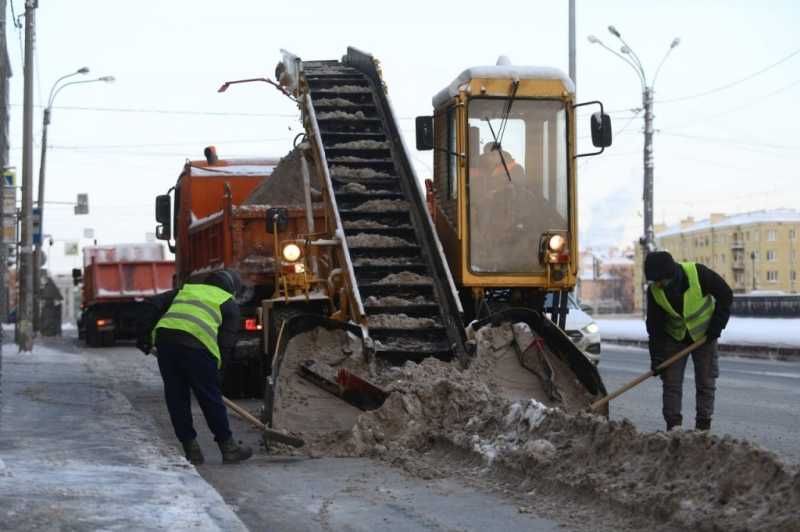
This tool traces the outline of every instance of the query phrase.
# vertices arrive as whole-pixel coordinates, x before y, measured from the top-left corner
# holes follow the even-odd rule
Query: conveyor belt
[[[366,314],[369,334],[374,342],[376,356],[393,364],[433,357],[448,360],[463,354],[463,330],[460,307],[422,197],[372,57],[350,48],[343,61],[302,61],[301,76],[309,95],[316,123],[306,126],[317,130],[322,143],[322,160],[327,166],[336,205],[346,240],[355,284]]]

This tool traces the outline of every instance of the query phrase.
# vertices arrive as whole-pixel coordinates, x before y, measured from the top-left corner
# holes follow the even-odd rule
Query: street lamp
[[[680,43],[680,38],[674,38],[669,48],[656,69],[653,78],[649,83],[642,63],[638,56],[629,44],[622,37],[616,26],[610,25],[607,30],[621,42],[620,53],[612,49],[594,35],[587,36],[590,43],[599,45],[619,58],[634,69],[639,79],[643,96],[643,107],[645,111],[644,148],[643,160],[644,164],[644,185],[643,189],[644,213],[644,236],[640,241],[644,249],[644,254],[654,249],[653,202],[653,172],[654,168],[653,157],[653,106],[654,86],[663,65],[670,54]]]
[[[53,104],[56,97],[63,88],[73,85],[100,82],[110,83],[115,81],[114,76],[104,76],[94,79],[61,83],[66,79],[79,75],[89,74],[89,67],[83,67],[75,71],[58,78],[53,85],[49,94],[48,103],[44,110],[42,134],[37,206],[39,213],[39,228],[40,236],[43,229],[43,219],[44,203],[47,136],[48,127],[51,121],[51,113]],[[34,324],[34,330],[38,330],[39,322],[39,296],[41,288],[41,272],[42,240],[41,235],[35,245],[34,256],[34,299],[35,303],[33,320]]]
[[[590,43],[599,45],[629,65],[636,73],[641,85],[643,106],[645,113],[643,164],[644,169],[643,188],[644,218],[644,235],[640,240],[643,250],[643,257],[655,249],[654,227],[653,220],[653,185],[654,171],[653,148],[653,113],[654,91],[655,82],[664,63],[672,50],[680,44],[680,38],[674,38],[669,48],[656,69],[653,77],[649,84],[642,62],[629,44],[622,37],[616,26],[610,25],[607,30],[621,42],[620,52],[615,51],[593,35],[589,35],[588,39]]]

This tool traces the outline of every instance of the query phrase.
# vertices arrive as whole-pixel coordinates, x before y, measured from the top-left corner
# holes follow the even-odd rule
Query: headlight
[[[582,329],[586,332],[590,334],[595,334],[599,332],[599,326],[595,323],[593,322]]]
[[[282,254],[284,259],[289,262],[294,262],[298,260],[301,255],[301,251],[299,246],[293,243],[289,243],[283,247]]]
[[[548,242],[548,246],[550,250],[556,252],[560,252],[564,247],[566,243],[565,238],[561,235],[557,234],[552,236],[551,236]]]

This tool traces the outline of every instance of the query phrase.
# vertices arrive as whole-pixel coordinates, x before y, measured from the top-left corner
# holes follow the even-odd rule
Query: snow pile
[[[396,284],[400,285],[407,284],[432,284],[433,282],[431,277],[418,274],[413,272],[405,271],[397,273],[390,274],[379,280],[376,284]]]
[[[327,158],[329,162],[333,163],[342,162],[340,163],[353,162],[366,162],[370,161],[370,159],[354,156],[338,156],[336,157]]]
[[[374,170],[370,168],[354,168],[346,166],[336,165],[335,164],[330,166],[330,172],[333,177],[358,178],[367,178],[365,179],[380,177],[391,177],[390,174],[383,172]]]
[[[353,141],[335,144],[329,147],[335,149],[345,149],[368,150],[374,150],[389,149],[389,142],[387,141],[361,140]]]
[[[305,204],[304,188],[301,167],[302,149],[295,148],[282,158],[270,176],[264,178],[243,203],[243,206],[260,205],[283,206],[301,206]],[[315,197],[314,191],[320,190],[321,186],[314,165],[313,158],[307,158],[312,190],[312,201],[320,201]]]
[[[413,329],[430,328],[436,326],[437,322],[433,319],[429,318],[423,318],[411,317],[405,314],[402,313],[398,314],[379,314],[368,316],[368,327],[408,329]]]
[[[317,115],[318,120],[363,120],[367,118],[362,111],[358,111],[354,113],[350,113],[342,111],[332,111],[328,112],[322,112]]]
[[[342,222],[345,229],[359,229],[382,228],[411,228],[411,225],[407,224],[391,225],[386,224],[372,220],[364,219],[358,220],[346,220]]]
[[[324,89],[322,89],[318,92],[352,93],[368,93],[371,91],[368,87],[353,85],[340,85],[334,86]]]
[[[383,306],[397,306],[420,305],[433,303],[421,295],[410,299],[401,298],[394,296],[387,296],[383,297],[369,296],[364,302],[367,307],[374,306],[372,307]]]
[[[391,193],[391,191],[379,189],[375,190],[370,190],[364,185],[360,183],[356,182],[350,182],[340,188],[339,191],[343,192],[359,194],[382,194]]]
[[[391,393],[379,409],[360,413],[317,388],[312,399],[296,395],[285,405],[295,429],[307,436],[308,452],[350,456],[372,456],[386,460],[424,478],[432,478],[440,471],[455,468],[465,460],[464,452],[483,459],[483,473],[498,473],[509,486],[528,493],[533,485],[537,494],[585,498],[632,515],[645,516],[679,529],[724,530],[797,530],[800,524],[797,509],[800,504],[800,474],[796,468],[783,464],[774,454],[745,441],[694,431],[639,433],[628,420],[614,421],[580,411],[571,414],[549,405],[548,398],[535,392],[522,400],[510,400],[499,392],[485,367],[521,339],[509,325],[478,330],[476,358],[467,370],[432,358],[398,367],[373,366],[370,378]],[[344,333],[312,332],[291,339],[286,361],[311,356],[324,359],[336,367],[351,367],[368,375],[362,358],[346,351]],[[318,409],[309,408],[322,397],[337,406]],[[308,428],[298,427],[298,404],[302,405]],[[319,423],[337,427],[323,435]],[[290,367],[284,364],[282,374],[292,374]]]
[[[356,235],[347,237],[348,246],[353,247],[387,248],[394,247],[401,247],[410,246],[411,244],[403,239],[397,237],[364,233],[360,233]]]
[[[365,202],[351,210],[358,212],[408,212],[409,208],[408,202],[401,200],[390,200],[376,199]]]
[[[361,257],[353,259],[353,266],[377,266],[400,265],[407,265],[413,263],[414,259],[410,257]]]
[[[349,107],[356,106],[356,103],[346,99],[342,98],[321,98],[314,101],[315,107]]]
[[[481,455],[489,466],[515,472],[522,486],[536,486],[537,492],[577,493],[684,528],[711,530],[794,530],[800,523],[796,508],[800,501],[800,477],[797,470],[780,462],[774,454],[747,442],[696,431],[640,434],[627,419],[620,422],[585,413],[569,414],[533,399],[511,402],[496,394],[470,370],[460,372],[441,362],[429,359],[419,365],[407,364],[383,407],[360,416],[344,449],[355,454],[378,456],[414,471],[425,467],[413,464],[438,440]]]

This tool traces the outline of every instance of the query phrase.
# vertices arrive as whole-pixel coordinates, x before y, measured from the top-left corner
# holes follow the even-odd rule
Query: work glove
[[[651,370],[653,374],[657,376],[660,375],[661,371],[656,368],[664,361],[658,358],[651,357]]]
[[[136,347],[146,355],[149,355],[151,352],[153,347],[151,343],[148,339],[138,338],[136,343]]]

